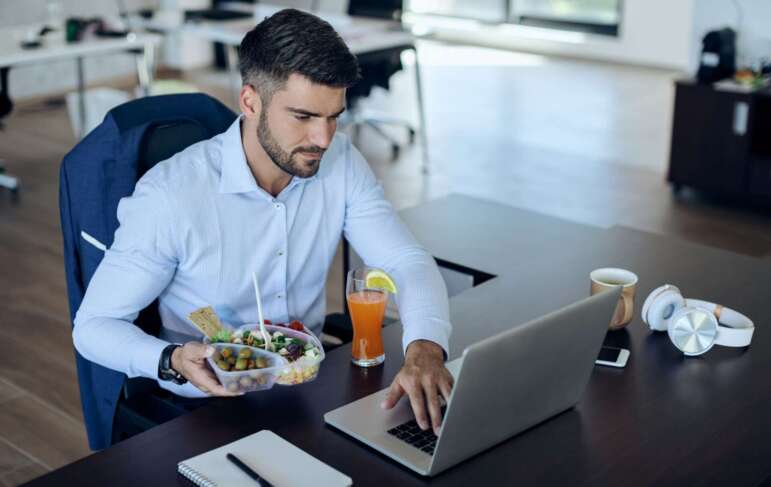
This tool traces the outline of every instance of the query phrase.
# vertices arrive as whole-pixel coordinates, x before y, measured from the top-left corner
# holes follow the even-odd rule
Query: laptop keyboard
[[[433,432],[431,428],[425,431],[420,428],[415,419],[414,419],[388,430],[388,433],[405,442],[431,455],[433,455],[438,437]],[[442,417],[444,414],[446,407],[442,407]]]

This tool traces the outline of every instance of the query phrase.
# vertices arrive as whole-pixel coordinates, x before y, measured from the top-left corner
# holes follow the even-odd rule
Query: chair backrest
[[[226,130],[235,119],[235,114],[215,99],[201,93],[147,97],[129,102],[112,109],[101,124],[94,129],[65,156],[60,170],[60,206],[68,296],[72,321],[79,307],[91,278],[103,257],[103,252],[83,238],[84,233],[110,248],[117,225],[117,207],[120,199],[132,194],[136,183],[149,168],[194,143],[214,136]],[[125,375],[89,362],[77,353],[78,373],[83,408],[91,449],[109,447],[115,408]],[[155,303],[140,314],[135,323],[149,333],[157,333],[160,321]]]
[[[189,120],[179,120],[161,123],[148,130],[140,146],[140,158],[148,169],[152,167],[157,163],[167,159],[191,145],[209,137],[208,131],[197,122]]]
[[[401,21],[403,9],[403,0],[349,0],[348,9],[348,14],[354,16],[359,16],[393,20],[397,21]]]

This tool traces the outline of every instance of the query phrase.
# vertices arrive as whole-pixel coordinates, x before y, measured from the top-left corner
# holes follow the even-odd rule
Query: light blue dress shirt
[[[265,318],[279,323],[298,318],[319,335],[325,316],[325,284],[329,268],[342,234],[368,265],[385,269],[393,278],[400,292],[395,296],[404,328],[403,347],[420,338],[432,341],[447,349],[451,329],[446,288],[433,259],[415,240],[384,197],[383,191],[364,159],[344,134],[337,133],[322,159],[318,173],[309,179],[294,178],[276,198],[257,186],[243,152],[239,119],[224,133],[194,145],[153,167],[137,184],[132,196],[122,199],[118,207],[119,229],[93,277],[74,321],[73,340],[78,351],[89,360],[133,377],[142,376],[156,379],[160,352],[169,343],[201,339],[201,333],[185,318],[194,310],[211,304],[223,321],[235,326],[258,321],[251,274],[258,272]],[[162,328],[159,338],[149,335],[133,324],[139,312],[158,297]],[[162,386],[178,394],[194,398],[205,394],[190,384],[179,386],[160,380]]]

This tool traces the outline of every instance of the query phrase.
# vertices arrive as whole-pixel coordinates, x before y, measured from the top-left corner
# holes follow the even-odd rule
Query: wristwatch
[[[161,354],[158,367],[158,379],[165,381],[170,381],[176,384],[181,385],[187,383],[187,379],[178,372],[172,368],[171,359],[174,350],[182,346],[178,344],[171,344],[164,348]]]

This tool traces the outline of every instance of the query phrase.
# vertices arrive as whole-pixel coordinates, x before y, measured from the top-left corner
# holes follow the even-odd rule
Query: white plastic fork
[[[273,351],[273,349],[270,337],[265,327],[262,310],[261,302],[261,298],[257,276],[257,272],[253,272],[252,276],[255,293],[258,312],[259,325],[261,333],[265,342],[264,347],[266,351]]]

